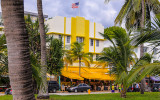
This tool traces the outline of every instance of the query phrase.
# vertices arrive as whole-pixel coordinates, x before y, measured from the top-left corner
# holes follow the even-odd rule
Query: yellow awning
[[[62,71],[62,75],[66,77],[71,79],[84,80],[84,78],[80,77],[78,74],[66,71]]]
[[[81,76],[79,76],[79,68],[77,67],[68,67],[68,69],[66,69],[66,66],[62,71],[62,75],[71,79],[76,79],[83,80],[81,78],[85,79],[84,78],[88,79],[99,80],[115,80],[115,76],[114,78],[112,74],[111,77],[108,73],[109,70],[106,68],[105,69],[99,68],[88,68],[84,67],[86,68],[82,67],[81,70]]]

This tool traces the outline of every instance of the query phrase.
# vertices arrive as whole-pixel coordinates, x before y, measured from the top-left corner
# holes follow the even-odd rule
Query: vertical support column
[[[59,75],[59,85],[61,88],[61,77]],[[61,90],[61,89],[62,88],[58,89]]]

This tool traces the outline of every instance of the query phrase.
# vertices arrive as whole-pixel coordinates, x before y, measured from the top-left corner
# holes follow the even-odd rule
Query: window
[[[93,46],[93,39],[91,39],[90,42],[90,46]]]
[[[82,86],[82,84],[79,84],[79,86]]]
[[[143,49],[144,53],[148,51],[146,50],[149,48],[145,47]]]
[[[157,50],[157,48],[153,48],[153,52],[155,56],[157,53],[158,48]]]
[[[59,35],[59,39],[62,39],[62,35]]]
[[[82,43],[84,41],[83,37],[78,37],[76,38],[77,42]]]
[[[87,86],[87,84],[83,84],[83,86]]]
[[[70,43],[70,36],[67,36],[67,43]]]
[[[99,40],[96,40],[96,46],[99,47]]]
[[[81,43],[83,42],[83,41],[81,37],[79,39],[80,44]]]

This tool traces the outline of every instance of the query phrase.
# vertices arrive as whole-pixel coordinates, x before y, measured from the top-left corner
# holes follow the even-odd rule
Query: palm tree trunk
[[[126,89],[121,91],[121,96],[122,98],[126,98]]]
[[[47,99],[49,98],[48,89],[46,74],[47,72],[46,55],[46,37],[44,25],[44,20],[43,11],[42,4],[42,0],[37,0],[38,17],[39,21],[39,27],[41,42],[41,69],[42,83],[40,87],[40,90],[37,98],[40,99]]]
[[[79,58],[79,76],[81,76],[81,58]]]
[[[13,98],[13,100],[35,100],[34,94],[33,92],[32,73],[31,65],[30,62],[29,43],[28,35],[26,29],[24,18],[24,1],[22,0],[1,0],[2,14],[4,22],[5,32],[7,42],[8,54],[8,62],[9,72],[10,84],[12,88]]]
[[[122,98],[126,98],[126,91],[127,93],[126,87],[125,89],[122,83],[121,86],[122,90],[120,91],[121,95]]]
[[[141,28],[144,28],[144,24],[145,14],[143,13],[145,13],[144,0],[142,0],[141,4],[142,6],[142,15],[141,24]],[[141,87],[140,91],[141,89],[141,94],[144,94],[145,86],[145,78],[141,80],[141,86],[140,89]],[[142,57],[144,53],[144,49],[143,51],[144,48],[144,45],[142,43],[140,46],[140,57]]]

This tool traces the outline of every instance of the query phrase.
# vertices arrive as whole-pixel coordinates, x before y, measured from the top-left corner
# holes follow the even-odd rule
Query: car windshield
[[[87,86],[87,84],[83,84],[83,86]]]
[[[82,84],[77,85],[80,86],[82,86]]]

